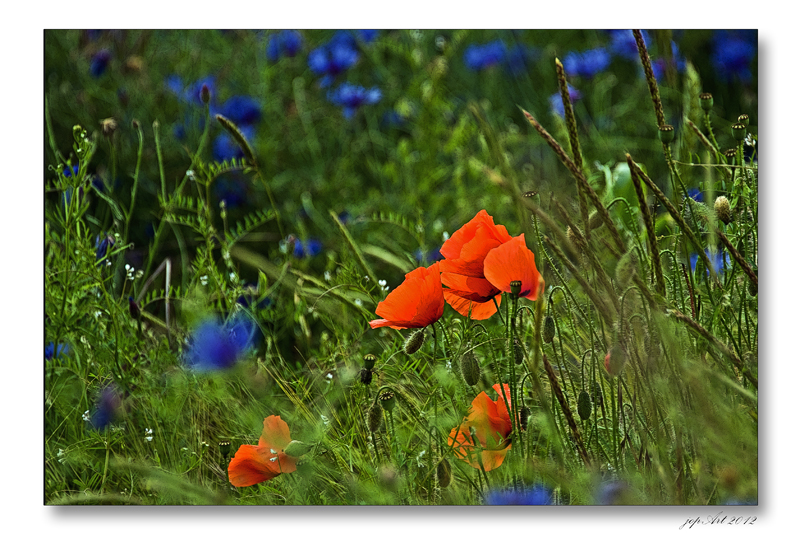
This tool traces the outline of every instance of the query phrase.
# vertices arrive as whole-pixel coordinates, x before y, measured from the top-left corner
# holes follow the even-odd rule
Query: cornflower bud
[[[208,104],[210,101],[210,90],[207,84],[203,83],[200,93],[200,98],[203,104]]]

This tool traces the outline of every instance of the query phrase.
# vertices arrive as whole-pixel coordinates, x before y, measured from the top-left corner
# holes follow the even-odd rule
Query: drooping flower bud
[[[578,398],[578,413],[581,419],[585,421],[589,419],[591,415],[592,409],[592,404],[590,394],[586,391],[581,391]]]
[[[552,343],[556,332],[554,319],[551,315],[547,315],[544,320],[542,332],[542,338],[545,343]]]
[[[480,368],[472,350],[469,350],[462,355],[460,363],[462,376],[463,376],[465,381],[468,385],[473,386],[477,384],[480,378]]]
[[[729,200],[724,196],[720,196],[715,200],[714,207],[717,218],[725,224],[729,224],[731,221],[731,208]]]
[[[366,420],[368,429],[373,433],[378,431],[381,425],[382,419],[382,408],[380,403],[376,401],[372,405],[368,411]]]
[[[589,220],[589,228],[592,230],[599,228],[603,223],[602,216],[601,218],[600,214],[596,211],[590,215]]]
[[[442,488],[446,488],[450,484],[452,477],[451,471],[451,467],[449,463],[446,458],[442,458],[437,467],[437,475],[439,486]]]
[[[425,335],[424,328],[415,331],[412,335],[408,337],[404,345],[404,349],[405,353],[409,355],[413,354],[419,350],[422,346],[425,339]]]
[[[523,406],[519,412],[519,417],[520,425],[523,430],[527,430],[531,413],[530,409],[526,406]]]
[[[520,340],[515,338],[514,341],[514,358],[515,364],[519,365],[523,362],[524,358],[524,354],[525,350]]]
[[[620,344],[615,344],[604,358],[604,365],[608,373],[615,377],[620,374],[627,360],[627,354]]]

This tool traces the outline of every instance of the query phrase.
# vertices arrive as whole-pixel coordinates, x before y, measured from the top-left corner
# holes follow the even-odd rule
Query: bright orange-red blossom
[[[370,321],[370,325],[373,329],[388,326],[394,329],[419,328],[425,327],[437,321],[443,315],[444,307],[444,299],[439,262],[427,268],[421,267],[405,275],[405,280],[384,299],[376,308],[376,314],[383,318]]]
[[[494,224],[493,219],[485,210],[481,210],[473,219],[454,233],[442,246],[440,252],[446,258],[441,261],[442,281],[447,288],[443,291],[445,300],[460,314],[479,320],[488,318],[495,313],[501,301],[500,290],[486,279],[484,272],[484,260],[490,251],[504,243],[510,241],[511,237],[504,226]]]
[[[448,440],[448,445],[452,446],[454,454],[475,468],[482,468],[488,471],[500,466],[511,447],[510,435],[512,430],[512,426],[508,408],[511,404],[511,394],[508,384],[496,384],[492,386],[498,395],[498,399],[494,401],[483,391],[473,401],[469,414],[459,426],[451,430]],[[470,428],[474,428],[475,437],[478,441],[477,445],[473,441]]]
[[[513,238],[509,241],[489,251],[484,262],[484,274],[487,280],[500,291],[511,294],[510,282],[515,281],[521,281],[521,287],[519,296],[535,301],[544,291],[544,281],[535,264],[534,254],[526,247],[524,234]]]
[[[239,487],[250,486],[273,478],[283,473],[288,473],[296,471],[296,459],[285,454],[284,449],[291,441],[290,432],[287,424],[278,416],[273,415],[264,419],[264,427],[258,445],[241,445],[228,467],[229,479],[232,485]]]

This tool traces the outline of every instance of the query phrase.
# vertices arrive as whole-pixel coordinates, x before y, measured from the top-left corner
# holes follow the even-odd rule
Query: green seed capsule
[[[741,114],[738,118],[737,121],[740,123],[744,124],[745,126],[749,126],[749,115],[745,114]]]
[[[380,393],[379,397],[378,397],[384,410],[391,411],[394,407],[396,403],[395,394],[392,390],[387,389]]]
[[[548,315],[545,318],[542,333],[542,338],[545,343],[552,343],[554,339],[555,333],[555,322],[552,316]]]
[[[471,386],[476,385],[480,379],[480,368],[476,359],[471,349],[462,355],[460,363],[461,363],[461,372],[466,383]]]
[[[591,415],[592,409],[592,405],[591,398],[588,392],[582,390],[578,398],[578,413],[581,419],[585,421],[589,419]]]
[[[227,458],[230,452],[231,446],[231,442],[228,440],[223,440],[218,443],[219,449],[221,454],[223,458]]]
[[[713,107],[713,96],[709,93],[703,93],[699,95],[700,105],[703,110],[707,112],[711,111]]]
[[[366,354],[364,357],[364,368],[368,370],[369,370],[373,369],[377,360],[376,356],[372,354]]]
[[[733,138],[737,141],[743,141],[746,136],[746,126],[739,122],[738,122],[731,125],[731,133]]]
[[[667,144],[671,143],[674,139],[674,130],[673,126],[669,125],[659,126],[659,139],[663,144]]]

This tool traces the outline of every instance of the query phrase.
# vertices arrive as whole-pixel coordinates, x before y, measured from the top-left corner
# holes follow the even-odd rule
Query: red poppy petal
[[[269,453],[273,454],[282,451],[291,440],[290,431],[288,425],[278,416],[272,415],[264,419],[262,435],[264,446],[268,447],[274,450]]]
[[[519,235],[510,241],[495,248],[488,253],[484,265],[484,276],[490,283],[503,292],[510,293],[510,282],[517,280],[522,282],[520,296],[534,300],[540,295],[540,281],[543,281],[536,267],[534,255],[527,247],[525,243],[524,235]]]
[[[442,316],[444,308],[444,300],[438,263],[427,268],[421,267],[406,275],[405,281],[388,295],[376,308],[376,312],[384,321],[374,320],[369,323],[372,328],[388,326],[397,329],[424,327],[436,321]]]
[[[229,464],[228,469],[229,479],[232,485],[239,487],[249,486],[272,479],[278,474],[269,466],[268,461],[269,450],[263,447],[252,445],[243,445],[242,444]]]
[[[462,297],[459,294],[448,289],[444,290],[444,298],[451,306],[455,310],[463,316],[470,316],[475,320],[484,320],[496,314],[497,308],[491,300],[481,303]],[[501,302],[501,295],[497,295],[495,299],[498,307]]]

